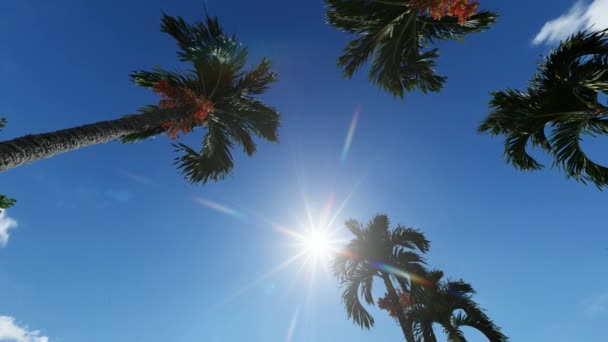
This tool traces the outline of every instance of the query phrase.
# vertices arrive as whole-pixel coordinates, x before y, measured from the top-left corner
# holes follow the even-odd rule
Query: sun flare
[[[319,231],[311,231],[308,235],[304,236],[303,243],[307,254],[316,258],[320,257],[325,256],[330,253],[331,247],[331,242],[330,238],[327,233]]]

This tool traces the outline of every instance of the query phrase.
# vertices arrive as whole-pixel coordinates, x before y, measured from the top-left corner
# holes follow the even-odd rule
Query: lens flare
[[[358,123],[360,112],[360,105],[357,105],[350,124],[345,142],[343,146],[343,148],[341,156],[341,163],[344,163],[348,155],[356,129]]]
[[[195,196],[193,198],[194,201],[207,207],[211,209],[228,215],[237,218],[241,220],[246,220],[248,216],[236,210],[215,202],[211,201],[207,199]]]
[[[299,309],[298,307],[295,311],[293,316],[290,322],[287,334],[285,341],[287,342],[291,342],[293,338],[294,333],[296,328],[299,314]]]
[[[427,287],[435,287],[434,283],[427,279],[412,273],[409,273],[403,270],[393,266],[384,263],[378,262],[369,262],[374,266],[381,270],[385,271],[398,277],[405,278],[409,278],[411,282],[414,282]]]

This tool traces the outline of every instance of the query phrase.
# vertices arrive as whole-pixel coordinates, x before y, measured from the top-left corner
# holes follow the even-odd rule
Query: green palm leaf
[[[352,0],[325,0],[328,7],[326,17],[329,24],[352,35],[353,39],[344,48],[343,55],[338,58],[338,66],[342,68],[345,77],[349,78],[368,61],[370,61],[368,80],[394,96],[403,98],[406,92],[416,90],[423,92],[438,92],[446,81],[445,77],[438,75],[434,69],[439,55],[438,49],[428,48],[435,40],[455,39],[461,41],[466,34],[487,30],[496,20],[496,13],[483,11],[473,16],[463,25],[458,24],[457,19],[449,17],[436,20],[411,8],[404,1]]]
[[[478,128],[480,132],[504,136],[505,155],[508,163],[522,170],[536,170],[543,167],[527,151],[528,147],[539,146],[554,158],[553,165],[564,170],[567,176],[584,183],[590,182],[601,188],[608,186],[608,168],[593,162],[584,151],[580,142],[584,136],[608,135],[608,107],[599,102],[599,93],[608,93],[608,30],[593,32],[581,31],[562,42],[538,67],[537,73],[533,76],[526,91],[508,89],[492,93],[490,104],[491,112]]]
[[[177,42],[179,49],[177,53],[179,59],[192,67],[188,71],[170,71],[156,66],[150,71],[136,71],[131,74],[132,81],[143,87],[152,88],[161,80],[166,80],[174,87],[191,90],[198,96],[202,96],[212,101],[214,108],[207,116],[205,125],[200,128],[206,130],[200,149],[194,149],[182,143],[175,144],[176,150],[182,154],[175,159],[178,168],[190,182],[196,183],[222,179],[231,172],[234,166],[233,159],[233,149],[239,145],[248,156],[256,153],[257,147],[254,136],[272,142],[278,142],[279,112],[253,96],[265,93],[278,77],[271,70],[271,62],[265,58],[258,64],[247,70],[247,49],[239,43],[234,35],[230,36],[223,31],[216,18],[207,17],[204,23],[189,24],[181,18],[163,15],[161,30],[172,36]],[[165,132],[166,128],[158,127],[126,136],[123,142],[132,142],[156,136]],[[154,105],[141,109],[141,112],[159,110]]]

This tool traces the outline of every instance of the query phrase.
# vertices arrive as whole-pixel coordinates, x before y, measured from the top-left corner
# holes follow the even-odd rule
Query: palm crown
[[[501,342],[509,340],[476,303],[471,297],[476,292],[470,284],[462,280],[443,280],[443,271],[434,270],[427,273],[426,277],[435,285],[426,287],[419,293],[413,296],[412,303],[409,307],[405,308],[406,314],[412,321],[414,333],[419,341],[432,342],[437,341],[433,328],[433,324],[439,324],[444,330],[450,342],[466,341],[461,327],[466,326],[477,329],[482,333],[492,342]]]
[[[344,54],[338,59],[338,64],[344,71],[344,76],[349,78],[367,61],[371,59],[368,76],[369,80],[394,96],[403,97],[406,91],[419,90],[425,93],[430,91],[437,92],[441,89],[446,79],[435,72],[435,60],[439,55],[437,48],[427,48],[436,40],[454,39],[459,41],[467,34],[484,30],[495,22],[496,14],[488,11],[481,11],[462,20],[454,16],[435,17],[427,10],[422,10],[416,6],[414,0],[325,0],[328,6],[327,19],[331,25],[357,37],[348,43],[344,50]]]
[[[424,260],[417,252],[425,253],[429,248],[430,243],[419,230],[399,226],[391,231],[389,227],[389,219],[384,215],[378,215],[365,227],[355,220],[350,220],[345,224],[355,237],[346,246],[343,253],[339,254],[334,261],[333,268],[334,273],[344,288],[342,297],[349,318],[362,327],[369,328],[374,325],[374,319],[364,307],[360,300],[359,293],[367,304],[373,305],[372,287],[374,278],[386,276],[395,278],[395,275],[390,275],[382,268],[387,266],[398,267],[403,273],[420,274],[424,272]]]
[[[479,131],[504,136],[505,155],[509,163],[522,170],[540,170],[543,166],[527,153],[528,145],[540,147],[551,155],[554,160],[553,165],[562,168],[568,176],[584,183],[589,181],[601,188],[608,186],[608,168],[593,162],[584,151],[581,145],[581,135],[608,135],[608,107],[600,103],[599,94],[608,92],[608,30],[594,32],[582,31],[565,40],[539,64],[537,72],[532,78],[526,91],[511,89],[494,92],[490,102],[491,112],[479,127]]]
[[[270,70],[270,60],[264,59],[256,66],[246,71],[247,49],[237,42],[235,35],[230,36],[224,33],[216,18],[207,17],[204,23],[189,24],[182,19],[163,15],[162,30],[176,39],[179,48],[178,57],[191,66],[190,70],[183,72],[170,71],[157,67],[150,71],[137,71],[132,73],[131,77],[136,84],[154,89],[158,92],[161,83],[177,92],[189,92],[191,97],[208,101],[209,109],[196,121],[189,120],[185,127],[180,127],[186,132],[197,126],[206,126],[206,131],[201,148],[197,150],[181,143],[174,145],[183,154],[175,160],[178,167],[190,182],[203,182],[221,179],[233,169],[232,149],[239,144],[249,156],[256,152],[256,145],[252,136],[257,136],[271,142],[278,142],[279,115],[275,109],[258,100],[254,96],[264,93],[272,82],[276,81],[276,74]],[[132,142],[163,133],[174,133],[177,123],[167,124],[126,136],[123,141]],[[179,110],[192,111],[197,109],[173,99],[172,105]],[[158,106],[149,106],[140,110],[144,113],[157,110],[163,107],[163,100]]]

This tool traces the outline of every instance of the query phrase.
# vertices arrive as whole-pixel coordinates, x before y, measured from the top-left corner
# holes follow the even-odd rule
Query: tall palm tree
[[[580,31],[562,42],[539,64],[536,72],[525,91],[510,89],[493,92],[490,103],[491,111],[479,127],[479,131],[504,136],[504,152],[508,163],[521,170],[538,170],[544,166],[527,153],[528,146],[540,147],[553,157],[553,165],[563,169],[567,176],[584,183],[591,182],[600,188],[608,186],[608,168],[596,163],[588,157],[581,145],[582,136],[608,135],[608,107],[600,101],[599,94],[608,94],[608,29],[596,32]]]
[[[206,130],[200,149],[195,149],[183,144],[176,144],[176,149],[183,154],[175,160],[178,167],[190,182],[203,182],[221,179],[233,169],[232,153],[235,145],[240,145],[249,156],[257,150],[252,136],[257,136],[271,142],[278,142],[279,115],[276,110],[257,99],[256,95],[263,94],[276,79],[276,74],[270,70],[270,62],[266,59],[251,69],[245,70],[247,59],[247,50],[237,42],[236,37],[224,33],[216,18],[206,17],[206,21],[189,24],[182,19],[163,14],[161,29],[177,40],[179,61],[189,63],[191,69],[184,72],[173,72],[158,67],[150,71],[134,71],[131,76],[135,84],[153,89],[166,97],[159,104],[145,107],[139,113],[114,120],[100,122],[43,134],[30,135],[0,143],[0,171],[83,147],[117,140],[132,142],[166,133],[173,135],[178,128],[186,132],[201,126]],[[181,94],[180,99],[170,94]]]
[[[417,253],[424,253],[428,251],[430,243],[420,231],[410,228],[399,226],[392,230],[389,229],[389,221],[387,215],[376,215],[365,227],[355,220],[346,221],[346,226],[354,236],[342,252],[334,259],[333,271],[343,287],[342,297],[348,317],[361,327],[369,329],[374,325],[374,319],[362,304],[360,294],[367,304],[374,305],[374,299],[372,293],[373,282],[376,277],[382,280],[388,292],[390,301],[398,306],[399,299],[393,281],[397,279],[408,282],[412,280],[407,274],[420,274],[424,272],[424,259]],[[397,318],[407,341],[414,342],[414,336],[410,328],[411,324],[402,312],[398,313]]]
[[[462,280],[454,281],[442,281],[443,272],[435,270],[427,273],[426,277],[436,285],[425,287],[422,292],[413,297],[412,304],[404,310],[406,316],[411,320],[414,333],[417,341],[432,342],[437,341],[433,328],[433,324],[438,324],[442,327],[450,342],[466,342],[464,335],[460,328],[466,326],[476,329],[486,336],[490,342],[501,342],[509,340],[478,305],[473,301],[472,296],[475,292],[472,286]]]
[[[326,0],[328,9],[326,17],[329,23],[335,28],[345,31],[355,37],[344,47],[344,54],[338,58],[338,64],[346,78],[350,78],[366,62],[371,59],[368,76],[369,80],[394,96],[403,98],[406,91],[419,90],[425,93],[430,91],[439,92],[447,78],[438,75],[434,69],[439,52],[437,48],[429,48],[435,41],[448,39],[461,40],[468,34],[485,30],[496,21],[497,13],[482,11],[459,21],[458,17],[449,15],[433,16],[428,6],[432,1],[408,0]],[[426,8],[419,5],[427,3]]]

